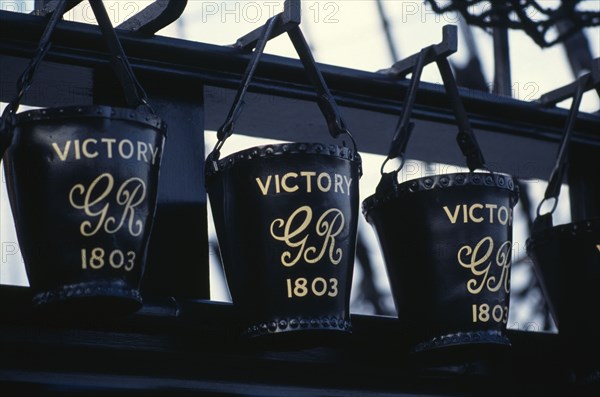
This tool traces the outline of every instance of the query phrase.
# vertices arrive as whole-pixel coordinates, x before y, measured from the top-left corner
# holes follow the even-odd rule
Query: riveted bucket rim
[[[558,236],[564,234],[570,234],[574,236],[585,233],[596,233],[600,232],[600,218],[592,218],[589,219],[558,225],[533,233],[526,241],[526,248],[528,252],[536,247],[536,245],[540,243],[539,239],[554,235]]]
[[[376,193],[366,198],[362,204],[362,210],[365,218],[369,212],[391,201],[414,193],[469,186],[493,188],[505,190],[512,194],[511,199],[511,209],[518,203],[518,187],[514,182],[514,177],[508,174],[502,173],[474,172],[463,172],[459,173],[444,174],[428,176],[410,180],[400,183],[393,189],[380,193]]]
[[[250,338],[283,333],[308,332],[331,332],[352,333],[352,324],[349,318],[344,318],[333,315],[331,316],[315,317],[297,316],[293,316],[289,318],[275,318],[271,320],[262,322],[254,322],[245,327],[241,335]]]
[[[106,106],[102,105],[92,105],[90,106],[74,106],[45,108],[30,110],[19,113],[15,116],[15,126],[23,124],[41,121],[51,121],[65,119],[105,118],[105,119],[129,121],[149,126],[157,130],[166,137],[167,124],[159,116],[149,113],[140,111],[136,109]]]
[[[213,180],[221,173],[240,164],[259,159],[265,159],[278,157],[286,155],[313,155],[331,157],[349,161],[360,168],[362,161],[360,154],[352,149],[345,146],[340,146],[336,144],[315,143],[301,142],[286,142],[256,146],[234,153],[221,159],[216,162],[216,169],[209,166],[206,167],[206,174],[207,182]]]
[[[511,343],[510,340],[502,330],[478,330],[476,331],[461,331],[437,336],[415,344],[411,349],[411,353],[418,353],[435,350],[462,346],[467,345],[494,345],[510,347]]]

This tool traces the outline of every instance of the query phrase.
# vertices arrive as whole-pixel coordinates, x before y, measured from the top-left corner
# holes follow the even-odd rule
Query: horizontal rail
[[[47,317],[29,309],[30,291],[26,288],[0,286],[0,300],[12,304],[0,306],[0,391],[16,386],[23,396],[29,390],[56,390],[64,395],[87,395],[91,390],[106,392],[150,392],[159,388],[160,395],[176,393],[239,394],[256,396],[307,395],[350,396],[407,396],[412,395],[449,396],[512,395],[534,390],[542,396],[577,395],[578,389],[567,381],[564,371],[574,364],[556,351],[560,348],[558,335],[517,331],[508,332],[513,345],[511,349],[480,348],[470,353],[460,350],[446,352],[445,361],[423,359],[408,354],[405,342],[405,330],[396,318],[353,315],[353,334],[341,339],[314,340],[303,345],[299,339],[292,349],[284,344],[263,344],[242,340],[237,336],[238,316],[231,304],[172,299],[146,303],[138,313],[122,319],[86,319]]]
[[[564,109],[547,109],[537,103],[521,101],[480,92],[461,89],[460,93],[483,150],[492,168],[526,178],[547,178],[567,113]],[[205,129],[216,129],[223,122],[250,55],[239,49],[156,36],[150,39],[141,39],[128,32],[119,32],[123,45],[134,67],[141,76],[168,77],[188,79],[205,85]],[[248,98],[248,109],[239,125],[240,133],[285,140],[323,140],[326,135],[326,126],[318,123],[307,128],[306,120],[320,120],[317,107],[309,104],[317,99],[298,60],[266,55],[258,67],[256,83],[250,87],[254,94]],[[388,151],[392,132],[397,121],[408,82],[380,74],[326,65],[321,65],[323,75],[341,107],[342,114],[362,151],[384,154]],[[459,151],[454,149],[455,122],[442,86],[437,84],[421,83],[413,118],[419,121],[407,156],[417,159],[463,165]],[[96,26],[63,21],[57,30],[55,44],[48,55],[49,61],[76,66],[94,68],[107,63],[101,38]],[[0,59],[27,58],[33,54],[44,20],[34,16],[0,11]],[[600,148],[600,116],[583,113],[578,119],[573,142]],[[15,79],[4,65],[0,78],[0,101],[11,97]],[[38,95],[30,95],[29,104],[45,106],[54,101],[46,90],[37,90]],[[273,114],[287,116],[273,120]]]

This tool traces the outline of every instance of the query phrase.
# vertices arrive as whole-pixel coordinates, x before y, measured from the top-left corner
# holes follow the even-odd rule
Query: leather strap
[[[574,127],[578,114],[583,95],[585,93],[590,75],[584,75],[577,79],[576,87],[572,102],[557,155],[557,159],[551,174],[543,199],[538,206],[537,213],[533,228],[536,232],[553,226],[552,221],[552,216],[557,206],[561,188],[568,161],[568,153]],[[547,201],[553,199],[554,201],[551,210],[545,214],[541,214],[543,204]]]
[[[91,6],[111,55],[111,64],[118,78],[125,95],[128,106],[135,108],[143,105],[154,113],[148,104],[146,94],[136,78],[129,63],[107,13],[101,0],[88,0]],[[51,39],[58,23],[62,18],[68,0],[60,0],[53,12],[46,16],[49,20],[40,39],[36,53],[17,82],[17,94],[7,106],[2,116],[2,128],[14,122],[14,118],[22,100],[31,85],[36,72],[52,44]]]
[[[460,98],[457,84],[447,59],[442,58],[436,61],[443,80],[446,93],[450,99],[459,129],[456,140],[461,150],[466,159],[467,165],[471,172],[477,169],[487,169],[484,158],[475,136]],[[414,126],[410,119],[423,69],[432,47],[425,47],[419,54],[415,65],[413,69],[409,87],[403,105],[402,113],[394,135],[388,156],[380,169],[383,176],[385,164],[391,159],[400,158],[401,162],[400,167],[393,173],[397,174],[403,167],[406,148]]]
[[[350,138],[356,152],[356,144],[341,117],[335,100],[326,84],[299,26],[295,26],[287,33],[302,63],[306,73],[317,94],[317,102],[326,120],[330,134],[336,138],[346,133]],[[259,61],[278,21],[280,14],[271,18],[265,25],[261,36],[257,43],[251,60],[246,69],[244,76],[226,120],[217,132],[218,143],[208,157],[208,162],[216,162],[219,158],[221,149],[226,139],[233,134],[235,124],[241,113],[250,82],[254,76]]]

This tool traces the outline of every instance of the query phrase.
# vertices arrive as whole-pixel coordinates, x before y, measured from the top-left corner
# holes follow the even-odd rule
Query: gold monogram
[[[123,208],[119,221],[113,216],[108,216],[110,205],[107,201],[107,197],[113,192],[114,184],[114,177],[108,173],[102,173],[87,188],[82,184],[74,185],[69,194],[69,202],[72,207],[83,211],[88,217],[99,218],[95,228],[90,220],[83,221],[80,226],[80,232],[84,237],[92,236],[102,229],[109,234],[114,234],[126,224],[129,232],[133,236],[140,236],[144,225],[141,219],[136,219],[136,207],[143,203],[146,197],[146,186],[143,180],[136,178],[131,178],[123,182],[116,192],[116,203]],[[76,203],[76,198],[81,199],[81,203]]]
[[[271,235],[274,239],[284,242],[289,248],[297,249],[295,257],[291,250],[283,252],[281,256],[281,262],[283,266],[290,267],[294,266],[302,259],[307,263],[313,264],[319,261],[328,253],[329,260],[332,264],[336,265],[340,263],[342,258],[342,248],[336,248],[336,238],[342,231],[345,224],[345,220],[342,213],[339,209],[333,208],[326,211],[320,216],[315,225],[315,231],[318,236],[323,238],[320,248],[313,246],[307,246],[307,241],[310,235],[307,230],[309,227],[313,218],[313,210],[308,206],[302,206],[292,213],[287,220],[280,218],[276,219],[271,223],[270,230]]]
[[[496,292],[503,286],[505,291],[508,294],[510,290],[510,272],[511,262],[510,258],[511,242],[507,241],[502,244],[497,251],[495,260],[497,265],[502,267],[502,272],[497,282],[495,276],[490,276],[490,271],[492,264],[491,258],[494,248],[494,243],[492,238],[488,236],[484,238],[472,248],[467,245],[460,248],[457,255],[458,262],[464,268],[469,269],[474,277],[468,280],[467,285],[468,291],[472,294],[479,294],[485,286],[491,292]]]

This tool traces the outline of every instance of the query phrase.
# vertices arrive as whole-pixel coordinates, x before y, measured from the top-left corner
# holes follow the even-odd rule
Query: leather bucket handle
[[[418,55],[404,101],[401,116],[395,130],[389,153],[381,168],[382,180],[393,179],[403,167],[406,149],[415,125],[410,120],[423,68],[426,64],[426,60],[431,57],[432,47],[425,47]],[[465,109],[459,95],[458,86],[447,59],[443,57],[436,61],[439,70],[441,75],[446,93],[450,100],[458,126],[457,142],[466,160],[468,168],[472,172],[478,169],[488,170],[481,150],[471,126]],[[388,161],[396,158],[400,158],[400,165],[396,171],[386,174],[384,168]]]
[[[104,6],[101,0],[88,0],[91,6],[101,31],[111,55],[111,65],[117,77],[125,95],[128,107],[137,108],[144,105],[151,113],[155,113],[148,103],[146,94],[135,76]],[[36,53],[20,77],[17,82],[17,94],[6,107],[2,115],[1,125],[3,132],[7,124],[14,124],[14,118],[23,98],[31,86],[37,70],[51,47],[53,34],[66,8],[67,0],[60,0],[55,9],[47,15],[48,22],[38,44]]]
[[[317,94],[317,102],[326,120],[330,134],[335,138],[345,134],[349,136],[356,152],[356,144],[340,115],[337,104],[326,83],[298,25],[288,31],[288,35],[302,63],[306,73]],[[276,15],[268,20],[264,26],[262,34],[257,43],[251,60],[246,69],[238,91],[226,120],[217,133],[218,142],[212,152],[208,155],[207,162],[214,166],[220,157],[220,151],[226,139],[232,135],[237,121],[245,104],[244,100],[260,59],[264,52],[266,44],[271,37],[281,15]]]
[[[568,116],[564,127],[563,134],[559,147],[555,164],[550,176],[547,187],[544,194],[544,197],[537,208],[536,214],[536,218],[533,225],[533,231],[536,232],[540,230],[552,227],[552,216],[557,207],[559,197],[565,172],[568,162],[568,151],[583,95],[586,91],[591,76],[587,74],[577,78],[576,86]],[[542,214],[542,207],[548,200],[553,200],[552,207],[548,213]]]

